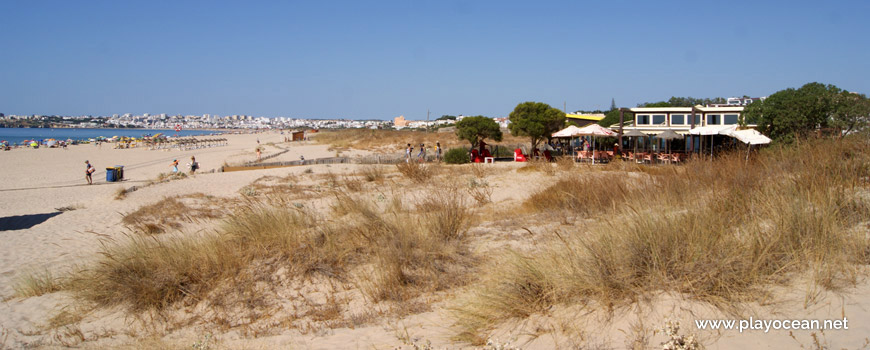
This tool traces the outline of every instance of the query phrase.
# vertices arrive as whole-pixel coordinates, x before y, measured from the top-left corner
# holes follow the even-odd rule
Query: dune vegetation
[[[676,292],[734,313],[739,302],[765,300],[768,286],[787,283],[792,277],[808,273],[812,284],[834,291],[854,284],[870,260],[870,239],[867,228],[870,211],[870,146],[866,138],[843,141],[819,140],[791,146],[771,147],[746,160],[745,153],[726,154],[712,161],[694,161],[678,167],[652,167],[618,162],[601,168],[606,171],[561,176],[553,185],[532,195],[524,204],[532,211],[566,211],[578,214],[584,224],[554,232],[550,245],[531,254],[511,249],[488,266],[482,280],[455,310],[459,331],[464,339],[481,343],[488,330],[506,320],[545,312],[555,305],[592,305],[613,309],[658,292]]]

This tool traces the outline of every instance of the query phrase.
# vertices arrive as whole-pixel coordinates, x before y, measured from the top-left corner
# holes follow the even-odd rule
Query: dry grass
[[[551,176],[555,175],[559,169],[556,168],[553,163],[549,162],[544,159],[538,160],[532,160],[528,161],[524,167],[517,169],[517,171],[521,173],[532,172],[540,172],[545,174]]]
[[[43,295],[61,290],[63,286],[63,281],[46,269],[28,272],[19,275],[13,282],[13,288],[16,297],[20,297],[24,298]]]
[[[480,205],[484,205],[492,202],[492,196],[494,189],[485,180],[481,179],[477,180],[473,178],[469,180],[468,192],[471,197]]]
[[[275,298],[274,289],[253,286],[271,286],[278,270],[294,279],[322,278],[339,283],[354,283],[370,300],[400,303],[396,310],[422,310],[413,299],[422,293],[438,291],[465,283],[467,272],[473,261],[466,246],[465,233],[472,224],[473,217],[468,210],[464,195],[458,190],[427,192],[414,211],[409,205],[387,203],[382,207],[368,200],[352,197],[345,191],[335,191],[334,215],[324,216],[291,206],[275,206],[259,201],[250,201],[227,218],[216,232],[193,236],[167,235],[161,236],[130,235],[122,241],[106,241],[97,262],[77,269],[67,286],[78,299],[97,306],[123,306],[131,310],[160,310],[179,303],[188,304],[207,300],[209,304],[229,307],[234,303],[248,309],[268,306],[269,293]],[[310,311],[334,325],[348,325],[361,315],[335,315],[340,309]],[[268,317],[269,312],[251,313],[250,318]],[[346,317],[346,322],[331,319]]]
[[[226,210],[221,207],[217,198],[199,193],[195,193],[191,195],[167,197],[153,204],[144,206],[124,216],[122,222],[127,227],[146,234],[157,234],[165,232],[170,229],[179,229],[184,222],[190,222],[200,219],[213,219],[218,218],[225,214]]]
[[[377,182],[383,180],[385,176],[384,174],[385,172],[381,165],[377,165],[372,164],[368,165],[363,165],[359,171],[359,175],[368,182]]]
[[[487,330],[506,319],[527,317],[559,304],[591,304],[614,308],[660,291],[680,293],[715,305],[726,311],[739,313],[739,302],[766,299],[766,285],[789,283],[794,276],[808,274],[814,286],[835,290],[856,283],[862,267],[870,262],[870,250],[866,222],[870,214],[867,182],[870,147],[865,140],[854,139],[842,142],[820,140],[789,148],[769,148],[747,163],[740,154],[725,155],[712,162],[690,162],[682,167],[638,167],[634,165],[612,165],[632,168],[630,174],[605,173],[564,179],[531,197],[525,204],[533,210],[576,212],[589,220],[586,226],[553,233],[553,243],[533,255],[510,251],[486,271],[484,280],[458,307],[456,314],[461,335],[468,340],[480,342]]]
[[[410,162],[396,164],[398,171],[406,177],[415,182],[419,183],[423,183],[435,176],[440,168],[437,163],[423,164],[412,161]]]

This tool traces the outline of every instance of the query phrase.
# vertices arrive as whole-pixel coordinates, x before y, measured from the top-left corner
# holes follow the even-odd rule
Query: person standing
[[[442,159],[442,149],[440,145],[440,142],[436,142],[436,160],[440,162]]]
[[[86,180],[88,184],[88,185],[92,185],[92,175],[95,171],[97,169],[90,164],[88,160],[85,161],[86,167]]]
[[[425,162],[426,160],[426,153],[425,146],[422,142],[420,145],[420,150],[417,156],[418,160],[418,162]]]
[[[178,173],[178,165],[179,163],[177,159],[174,159],[172,163],[171,164],[172,169],[172,173]]]
[[[194,156],[191,156],[190,171],[190,173],[192,176],[199,167],[198,163],[195,158]]]
[[[409,163],[412,155],[413,149],[413,148],[410,143],[408,143],[406,149],[406,163]]]

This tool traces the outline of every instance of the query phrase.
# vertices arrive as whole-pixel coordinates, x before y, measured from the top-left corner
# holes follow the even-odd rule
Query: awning
[[[566,114],[566,117],[570,119],[574,119],[592,121],[599,121],[604,119],[606,115],[602,114]]]
[[[689,130],[689,133],[693,135],[703,135],[707,136],[712,135],[729,135],[731,132],[736,131],[737,125],[706,125],[708,126],[699,127]]]
[[[752,145],[765,144],[769,144],[771,141],[771,139],[753,129],[749,129],[745,130],[739,130],[733,131],[728,135],[735,138],[744,143]]]

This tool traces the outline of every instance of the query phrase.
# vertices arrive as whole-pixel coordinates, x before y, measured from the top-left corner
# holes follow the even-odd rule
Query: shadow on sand
[[[0,217],[0,231],[18,230],[27,229],[44,222],[53,217],[63,213],[60,211],[57,212],[14,216]]]

